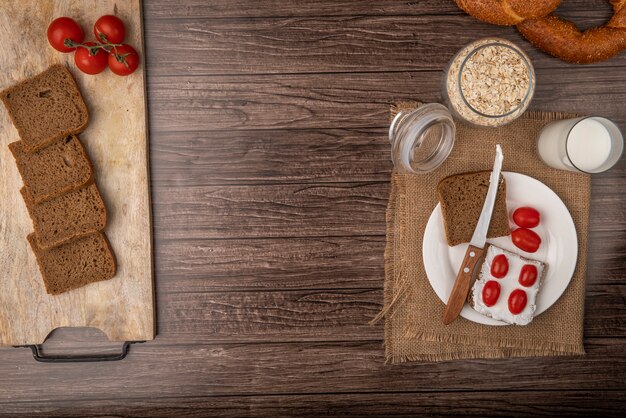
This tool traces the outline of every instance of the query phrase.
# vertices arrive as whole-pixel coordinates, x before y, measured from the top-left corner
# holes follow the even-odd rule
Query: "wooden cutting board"
[[[105,231],[117,256],[118,272],[112,280],[96,283],[56,296],[47,295],[34,255],[25,239],[34,228],[19,192],[23,182],[7,145],[20,139],[4,107],[0,104],[0,267],[0,345],[42,344],[53,329],[60,327],[98,327],[113,341],[150,340],[155,336],[148,157],[141,4],[139,0],[114,1],[110,0],[4,0],[0,17],[0,90],[36,74],[57,63],[66,64],[75,77],[89,110],[91,121],[81,137],[94,164],[97,183],[107,206],[109,217]],[[81,24],[87,40],[94,40],[93,26],[97,18],[106,14],[116,14],[126,23],[126,41],[139,52],[142,62],[138,70],[128,77],[119,77],[108,70],[96,76],[83,74],[75,67],[72,53],[64,54],[52,49],[47,42],[47,26],[55,17],[70,16]]]

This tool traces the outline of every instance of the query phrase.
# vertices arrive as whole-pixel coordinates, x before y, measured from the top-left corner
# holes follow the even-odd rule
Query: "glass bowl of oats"
[[[454,56],[444,71],[443,84],[443,95],[447,105],[456,118],[474,125],[493,127],[504,125],[513,121],[525,112],[533,98],[535,87],[535,71],[527,55],[513,43],[507,40],[498,38],[484,38],[468,44]]]

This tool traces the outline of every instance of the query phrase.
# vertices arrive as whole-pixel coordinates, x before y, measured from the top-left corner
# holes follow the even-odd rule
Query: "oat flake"
[[[448,70],[445,86],[450,104],[460,117],[478,125],[491,126],[499,126],[512,121],[522,114],[528,106],[533,92],[528,89],[535,89],[532,80],[534,73],[532,67],[519,49],[513,44],[507,41],[499,39],[484,39],[466,46],[453,59]]]

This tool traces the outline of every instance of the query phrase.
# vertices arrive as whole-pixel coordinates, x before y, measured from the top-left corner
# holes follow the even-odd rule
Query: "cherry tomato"
[[[536,281],[538,274],[536,266],[529,264],[525,264],[520,271],[520,275],[518,281],[522,286],[529,287],[533,285]]]
[[[533,228],[539,225],[540,221],[540,213],[535,209],[531,207],[520,207],[515,210],[513,214],[513,219],[516,225],[520,227],[527,228]]]
[[[84,38],[84,34],[82,29],[78,23],[69,17],[59,17],[51,22],[47,31],[47,37],[50,44],[54,49],[65,53],[74,51],[77,47],[70,47],[65,44],[66,40],[70,40],[76,43],[82,43]]]
[[[80,70],[87,74],[97,74],[103,71],[107,65],[107,52],[101,48],[96,49],[90,48],[79,47],[76,51],[74,56],[76,65]],[[93,42],[86,42],[85,46],[94,46],[98,44]]]
[[[139,64],[139,56],[133,47],[125,44],[120,46],[111,48],[108,58],[108,62],[109,66],[114,73],[121,76],[125,76],[134,72],[137,68]]]
[[[499,297],[501,288],[499,283],[493,280],[489,280],[484,286],[482,291],[482,295],[483,303],[488,307],[495,305]]]
[[[521,289],[515,289],[510,293],[508,301],[508,306],[509,310],[512,314],[516,315],[522,312],[525,307],[527,303],[527,295],[525,291]]]
[[[125,37],[125,26],[121,19],[113,15],[104,15],[97,20],[94,26],[94,34],[97,40],[101,43],[106,43],[119,44],[123,42]]]
[[[529,229],[523,228],[518,228],[511,233],[512,241],[517,247],[526,252],[533,253],[537,251],[541,243],[541,238],[533,231]]]
[[[505,277],[508,272],[509,266],[507,258],[504,254],[500,254],[495,257],[492,262],[491,269],[491,275],[497,278],[501,278]]]

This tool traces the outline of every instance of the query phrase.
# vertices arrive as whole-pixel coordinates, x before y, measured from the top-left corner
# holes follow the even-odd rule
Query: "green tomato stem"
[[[126,68],[131,69],[125,58],[127,56],[133,53],[119,54],[116,48],[124,44],[114,44],[109,42],[93,45],[87,45],[82,43],[78,43],[68,38],[64,40],[64,45],[69,48],[78,48],[80,47],[88,49],[91,55],[96,55],[99,49],[102,49],[109,53],[114,50],[114,55],[117,61],[124,64]],[[103,35],[103,41],[107,38]]]

